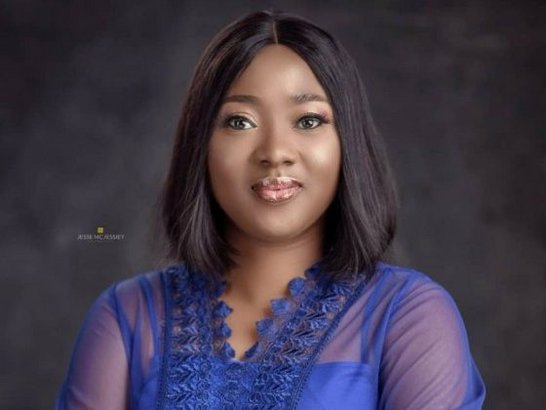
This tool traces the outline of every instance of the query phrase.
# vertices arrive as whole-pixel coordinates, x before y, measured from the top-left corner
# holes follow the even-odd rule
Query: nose
[[[294,141],[294,137],[289,130],[283,129],[279,127],[271,126],[272,127],[262,128],[262,133],[259,138],[259,142],[255,150],[254,155],[256,161],[260,166],[273,168],[292,165],[296,162],[297,152]]]

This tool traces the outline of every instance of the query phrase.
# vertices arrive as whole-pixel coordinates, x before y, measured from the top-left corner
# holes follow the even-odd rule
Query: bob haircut
[[[167,257],[185,263],[190,270],[195,269],[218,277],[236,264],[230,255],[234,252],[223,236],[226,216],[213,197],[209,179],[207,163],[208,146],[215,120],[223,98],[231,84],[245,69],[257,53],[267,45],[280,44],[288,47],[299,55],[309,66],[326,92],[332,106],[341,146],[341,168],[339,184],[334,200],[326,212],[323,251],[320,266],[322,273],[337,277],[361,274],[372,276],[376,262],[385,254],[395,234],[398,203],[395,186],[382,141],[375,131],[363,85],[356,65],[343,46],[325,31],[312,23],[297,16],[281,12],[262,11],[250,14],[230,24],[215,36],[205,50],[195,70],[179,122],[171,163],[159,203],[163,227],[168,246]]]

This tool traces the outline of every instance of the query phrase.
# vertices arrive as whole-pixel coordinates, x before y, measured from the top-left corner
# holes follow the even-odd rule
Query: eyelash
[[[330,124],[330,121],[326,115],[321,113],[314,113],[311,112],[303,114],[297,121],[297,124],[306,119],[312,119],[320,121],[316,126],[308,128],[300,128],[306,130],[310,130],[315,129],[324,124]],[[233,115],[229,114],[224,117],[221,122],[222,127],[226,128],[230,128],[234,130],[241,131],[246,130],[246,128],[235,128],[230,126],[230,122],[233,120],[245,121],[251,123],[255,127],[256,125],[251,121],[242,115]]]

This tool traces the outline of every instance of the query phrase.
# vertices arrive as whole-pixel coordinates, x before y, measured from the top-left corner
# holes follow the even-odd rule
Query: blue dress
[[[67,375],[57,398],[55,409],[405,409],[480,409],[485,397],[484,384],[471,355],[463,322],[454,301],[442,287],[420,272],[379,262],[373,276],[332,281],[321,275],[318,262],[288,284],[287,297],[271,301],[271,316],[257,322],[258,342],[246,352],[242,360],[235,359],[233,350],[227,341],[230,331],[225,319],[232,309],[220,299],[226,283],[213,280],[199,272],[189,272],[183,264],[139,275],[111,286],[100,295],[88,313],[75,345]]]

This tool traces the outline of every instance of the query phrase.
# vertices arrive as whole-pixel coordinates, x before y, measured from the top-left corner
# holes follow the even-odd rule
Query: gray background
[[[241,14],[271,5],[306,16],[337,36],[357,60],[365,81],[378,127],[386,140],[402,198],[399,235],[395,244],[400,263],[422,270],[446,287],[456,300],[465,319],[473,354],[488,387],[486,409],[539,409],[546,401],[546,346],[545,173],[545,6],[540,1],[387,1],[319,3],[315,1],[234,2],[134,1],[115,4],[97,0],[76,2],[2,1],[2,85],[0,173],[1,177],[1,302],[4,315],[1,348],[0,408],[5,409],[50,408],[65,373],[74,339],[89,304],[111,282],[161,266],[154,216],[156,195],[166,170],[181,100],[198,57],[213,34]],[[106,226],[106,232],[125,234],[124,241],[96,243],[76,240],[79,233],[93,233],[97,226]]]

